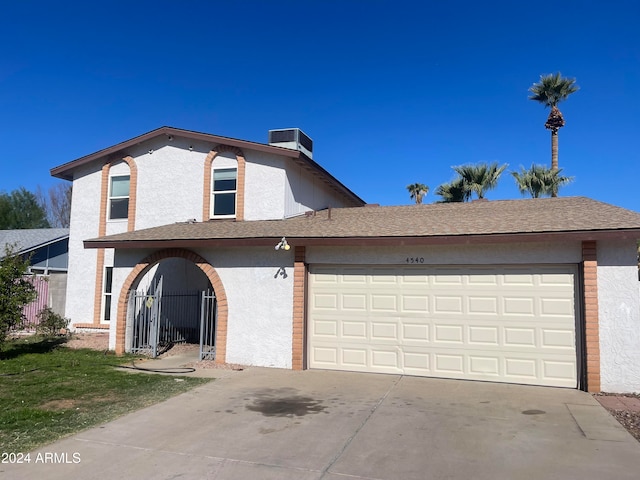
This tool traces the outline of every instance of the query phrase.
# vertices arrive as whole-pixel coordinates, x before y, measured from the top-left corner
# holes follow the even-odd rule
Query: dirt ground
[[[108,333],[78,333],[72,335],[66,345],[70,348],[88,348],[98,350],[108,350]],[[617,410],[609,409],[608,411],[640,442],[640,412],[636,412],[628,410]],[[186,366],[196,368],[212,368],[241,369],[245,367],[234,364],[216,364],[212,361],[192,362]],[[183,354],[196,351],[197,353],[198,345],[176,345],[159,356],[167,356]],[[640,394],[625,394],[624,396],[640,398]]]

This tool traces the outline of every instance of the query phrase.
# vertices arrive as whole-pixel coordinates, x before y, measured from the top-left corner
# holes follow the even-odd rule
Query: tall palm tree
[[[406,187],[409,192],[411,199],[415,201],[416,204],[421,204],[424,196],[428,194],[429,190],[429,186],[421,183],[414,183]]]
[[[467,189],[466,189],[461,178],[457,178],[451,182],[440,185],[436,190],[436,195],[438,195],[442,198],[436,203],[464,202],[470,200],[471,192]]]
[[[532,198],[538,198],[542,196],[550,196],[557,197],[559,188],[573,181],[573,177],[560,176],[562,169],[553,170],[542,165],[538,165],[532,164],[531,168],[527,170],[522,166],[519,172],[515,171],[511,172],[515,180],[521,194],[529,193]]]
[[[551,167],[554,171],[558,169],[558,130],[565,125],[564,118],[557,105],[571,94],[579,90],[575,79],[562,77],[559,71],[558,73],[541,76],[539,82],[534,84],[529,90],[532,94],[529,99],[536,101],[551,109],[550,113],[545,124],[545,128],[551,131],[551,144],[552,154]]]
[[[490,164],[483,163],[474,165],[473,164],[453,167],[461,180],[464,190],[468,192],[467,200],[474,193],[478,196],[478,200],[484,198],[485,192],[494,188],[497,186],[498,180],[504,170],[506,169],[507,165],[498,166],[497,162]]]

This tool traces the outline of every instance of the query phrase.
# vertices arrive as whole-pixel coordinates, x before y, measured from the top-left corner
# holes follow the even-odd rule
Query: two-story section
[[[66,313],[75,329],[109,329],[116,315],[118,290],[114,277],[116,257],[113,249],[84,249],[83,240],[170,224],[190,222],[241,222],[261,220],[280,220],[312,211],[328,208],[362,206],[364,202],[313,160],[311,139],[298,129],[273,130],[269,132],[269,144],[264,144],[168,127],[163,127],[51,169],[53,176],[73,182],[69,246],[69,265]],[[185,289],[191,286],[185,281]]]

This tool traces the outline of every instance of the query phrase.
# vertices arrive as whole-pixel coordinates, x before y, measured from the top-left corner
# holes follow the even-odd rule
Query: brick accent
[[[597,241],[582,241],[583,276],[584,282],[583,288],[584,296],[584,311],[585,343],[587,387],[587,391],[592,392],[600,392],[600,355],[599,332],[598,301],[597,270]]]
[[[214,267],[207,262],[203,257],[189,250],[178,248],[160,250],[148,256],[136,265],[126,279],[121,290],[118,300],[116,318],[116,354],[123,354],[125,350],[125,338],[129,292],[152,266],[166,258],[183,258],[192,262],[202,270],[209,280],[215,292],[217,303],[216,348],[216,363],[226,363],[227,328],[228,318],[228,306],[226,294],[222,283]]]
[[[236,220],[240,221],[244,220],[245,190],[245,167],[246,163],[243,152],[239,148],[226,145],[219,145],[211,150],[205,159],[203,177],[203,200],[202,221],[206,221],[210,219],[211,197],[211,184],[212,166],[216,156],[225,152],[231,152],[235,154],[238,165],[237,170],[236,212]]]
[[[96,259],[96,277],[94,295],[94,299],[93,328],[100,328],[101,319],[105,252],[104,249],[98,249]],[[108,209],[109,175],[109,171],[114,161],[109,161],[102,166],[100,207],[99,216],[98,237],[106,236],[107,213]],[[121,159],[129,166],[130,174],[130,184],[127,231],[133,231],[135,227],[137,180],[137,166],[134,160],[131,156],[127,156]],[[79,327],[80,323],[74,326]]]
[[[292,346],[292,370],[301,370],[305,367],[304,356],[305,347],[304,349],[305,301],[306,283],[307,275],[305,263],[305,246],[295,246],[294,274],[293,303],[293,323]]]
[[[105,324],[83,323],[75,323],[74,326],[76,328],[99,329],[97,330],[109,330],[110,326],[109,324]]]
[[[134,159],[130,156],[126,156],[121,160],[129,165],[130,173],[130,189],[129,194],[128,217],[128,222],[127,231],[131,232],[135,230],[135,225],[137,198],[137,166]]]

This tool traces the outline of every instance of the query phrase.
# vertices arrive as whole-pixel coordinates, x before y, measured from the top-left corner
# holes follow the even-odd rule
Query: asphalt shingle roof
[[[62,238],[69,236],[69,228],[49,228],[47,229],[28,229],[0,230],[0,257],[4,254],[6,245],[15,245],[18,251],[15,253],[20,253],[32,250],[38,247]]]
[[[298,238],[382,238],[497,235],[540,233],[583,232],[637,230],[640,237],[640,213],[583,197],[554,198],[472,202],[383,207],[375,206],[325,210],[283,220],[251,221],[214,221],[191,223],[179,223],[104,237],[87,241],[88,246],[100,247],[102,243],[137,242],[272,238],[284,236],[291,239]]]

